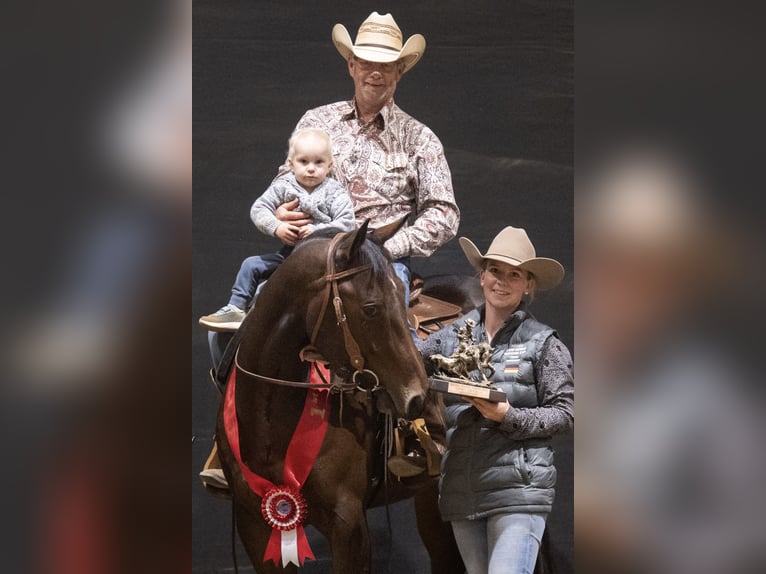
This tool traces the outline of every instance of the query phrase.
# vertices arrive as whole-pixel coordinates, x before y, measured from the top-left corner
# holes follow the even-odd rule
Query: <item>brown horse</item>
[[[389,257],[381,246],[393,227],[367,234],[366,225],[333,241],[323,237],[303,242],[273,274],[243,323],[236,378],[236,403],[242,461],[254,472],[277,485],[282,483],[285,454],[306,400],[306,389],[265,382],[262,377],[305,382],[309,365],[298,357],[327,361],[335,379],[351,382],[359,357],[363,358],[365,375],[353,381],[380,381],[377,392],[358,390],[330,395],[331,412],[328,429],[312,470],[301,489],[308,506],[308,521],[328,539],[336,574],[358,574],[370,571],[370,550],[365,510],[373,497],[370,480],[382,458],[375,437],[380,411],[411,419],[421,414],[426,396],[427,382],[422,360],[409,334],[401,284],[394,274]],[[257,572],[296,572],[295,565],[284,568],[262,560],[272,530],[261,514],[261,499],[248,486],[227,442],[222,409],[218,416],[217,437],[222,464],[232,492],[239,535]],[[432,536],[442,534],[435,502],[435,484],[432,479],[417,502],[419,526],[427,523],[431,537],[423,536],[431,556],[441,551]],[[329,298],[328,274],[337,278],[337,295]],[[342,311],[337,317],[331,300],[341,299]],[[454,542],[441,554],[455,557]],[[454,572],[463,572],[458,559]],[[356,342],[349,351],[348,336]],[[345,316],[346,334],[341,325]]]

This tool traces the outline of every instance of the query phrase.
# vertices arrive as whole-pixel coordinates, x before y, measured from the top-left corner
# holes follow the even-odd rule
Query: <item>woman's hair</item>
[[[529,304],[534,300],[535,294],[536,283],[536,279],[533,273],[527,271],[528,277],[531,283],[528,291],[527,298]]]
[[[288,151],[287,158],[290,159],[294,156],[296,142],[305,137],[310,136],[315,136],[325,141],[328,154],[332,157],[332,143],[329,134],[323,130],[316,128],[304,128],[302,129],[298,129],[293,132],[288,142]]]

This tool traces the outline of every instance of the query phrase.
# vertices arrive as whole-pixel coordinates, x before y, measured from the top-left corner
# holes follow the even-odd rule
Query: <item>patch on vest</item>
[[[527,346],[524,342],[520,344],[516,344],[510,345],[508,349],[504,353],[504,373],[514,375],[518,372],[521,358],[526,351]]]

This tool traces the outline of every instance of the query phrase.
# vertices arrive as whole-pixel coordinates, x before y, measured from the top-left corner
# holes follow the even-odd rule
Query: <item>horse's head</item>
[[[322,313],[322,305],[326,310],[316,333],[315,344],[318,351],[334,368],[349,367],[352,372],[361,370],[353,359],[356,349],[363,362],[364,372],[356,372],[356,380],[362,386],[375,384],[376,377],[383,389],[377,393],[379,409],[411,419],[417,417],[423,409],[427,385],[422,359],[411,338],[405,309],[403,285],[394,273],[390,258],[382,244],[399,226],[391,226],[368,233],[366,221],[358,230],[346,234],[332,247],[334,254],[332,261],[337,278],[337,293],[341,302],[336,301],[335,293],[331,291],[328,302],[322,297],[315,297],[307,317],[309,332],[313,330]],[[342,316],[346,316],[346,334],[342,325]],[[335,307],[340,302],[340,322]],[[349,343],[349,334],[353,342]]]

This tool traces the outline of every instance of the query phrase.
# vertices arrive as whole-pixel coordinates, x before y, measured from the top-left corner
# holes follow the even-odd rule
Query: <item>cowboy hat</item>
[[[535,249],[524,229],[507,226],[494,239],[486,253],[483,256],[473,242],[464,237],[459,238],[459,243],[471,265],[479,271],[483,270],[483,260],[488,259],[503,262],[526,270],[534,275],[536,287],[540,289],[549,289],[558,284],[564,277],[564,268],[559,262],[553,259],[541,257],[536,257]]]
[[[332,39],[337,49],[346,61],[353,55],[364,60],[383,63],[401,60],[405,63],[403,73],[412,68],[422,56],[426,45],[424,37],[419,34],[412,35],[403,46],[402,41],[403,37],[401,31],[389,12],[383,16],[374,11],[360,26],[356,38],[356,42],[352,44],[351,38],[346,28],[341,24],[336,24],[332,31]]]

